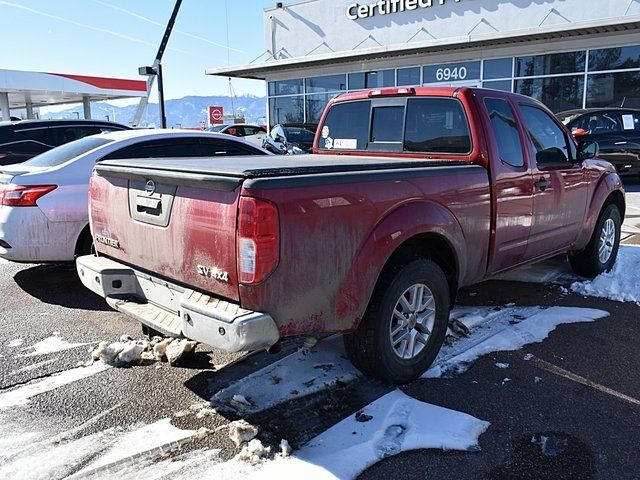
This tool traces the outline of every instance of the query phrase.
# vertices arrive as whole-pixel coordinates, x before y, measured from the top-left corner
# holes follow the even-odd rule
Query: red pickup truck
[[[541,103],[523,96],[490,90],[463,88],[394,88],[345,94],[328,103],[318,127],[312,156],[113,160],[98,164],[90,185],[90,216],[97,255],[78,258],[76,267],[84,284],[116,309],[137,318],[148,330],[189,338],[232,352],[274,347],[284,337],[342,331],[346,349],[354,364],[367,374],[398,383],[410,381],[428,368],[440,350],[457,290],[518,266],[567,253],[576,272],[589,277],[610,269],[616,260],[625,205],[623,186],[612,165],[598,159],[595,142],[576,144],[569,133]]]

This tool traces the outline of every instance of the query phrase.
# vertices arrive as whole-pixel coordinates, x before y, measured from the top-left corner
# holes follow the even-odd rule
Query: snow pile
[[[619,251],[617,261],[611,272],[602,274],[590,281],[576,282],[571,285],[571,290],[582,295],[609,299],[614,301],[625,302],[635,302],[640,305],[640,246],[621,245]]]
[[[14,348],[20,347],[23,343],[23,339],[20,338],[12,340],[6,343],[7,347]]]
[[[224,427],[228,428],[229,437],[234,443],[238,447],[252,440],[257,436],[258,432],[258,428],[250,424],[245,420],[242,419],[237,421],[232,422]]]
[[[236,459],[255,465],[259,463],[264,459],[269,457],[271,453],[271,447],[269,446],[265,447],[259,439],[252,439],[246,444],[244,444],[240,452],[236,457]]]
[[[20,355],[24,357],[29,357],[50,354],[68,350],[89,345],[89,343],[71,343],[62,338],[57,332],[53,335],[29,347],[22,349],[22,351],[30,351]]]
[[[98,347],[91,351],[92,361],[100,361],[111,366],[122,366],[145,361],[168,361],[171,365],[175,365],[178,361],[186,355],[193,352],[197,346],[197,342],[182,339],[154,337],[150,340],[134,340],[127,336],[123,336],[120,341],[109,343],[104,341],[99,343]]]
[[[323,340],[315,345],[310,342],[298,351],[241,379],[216,393],[210,400],[218,409],[225,408],[241,413],[254,413],[265,410],[286,401],[322,391],[340,382],[348,383],[362,375],[346,357],[341,336],[337,335]]]
[[[372,419],[366,422],[359,422],[353,415],[348,417],[318,436],[287,458],[277,457],[248,478],[281,478],[354,479],[365,469],[383,459],[410,450],[430,448],[448,450],[477,451],[479,436],[489,427],[489,423],[459,412],[425,403],[408,396],[399,390],[395,390],[370,404],[362,411]]]
[[[457,374],[464,372],[472,362],[484,355],[499,351],[512,351],[517,350],[528,344],[542,342],[558,325],[583,322],[590,322],[608,316],[608,312],[593,309],[565,307],[458,307],[452,313],[452,317],[463,323],[470,330],[470,336],[463,338],[458,338],[453,344],[444,346],[430,369],[424,374],[422,378],[437,378],[444,375]]]

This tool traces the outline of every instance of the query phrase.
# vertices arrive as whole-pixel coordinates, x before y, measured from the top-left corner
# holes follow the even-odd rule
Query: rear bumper
[[[50,222],[39,207],[16,207],[0,206],[0,257],[13,261],[34,263],[41,262],[59,262],[73,261],[77,238],[87,222]]]
[[[150,276],[107,258],[94,256],[84,256],[78,258],[76,262],[77,270],[82,283],[95,293],[105,298],[111,307],[135,318],[142,323],[169,336],[189,338],[229,352],[235,352],[255,350],[272,347],[279,339],[279,331],[274,321],[268,314],[243,309],[238,305],[169,283],[158,278]]]

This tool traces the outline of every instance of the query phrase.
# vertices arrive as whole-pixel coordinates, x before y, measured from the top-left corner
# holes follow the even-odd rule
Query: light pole
[[[159,108],[161,124],[161,128],[167,128],[164,100],[163,82],[162,69],[161,63],[158,62],[156,67],[150,66],[139,67],[139,74],[146,76],[157,76],[158,86],[159,104]]]

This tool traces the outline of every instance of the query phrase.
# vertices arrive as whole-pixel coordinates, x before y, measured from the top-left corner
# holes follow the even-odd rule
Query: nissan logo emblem
[[[155,192],[156,186],[154,182],[155,181],[149,180],[146,183],[145,188],[145,192],[150,195],[151,195]]]

